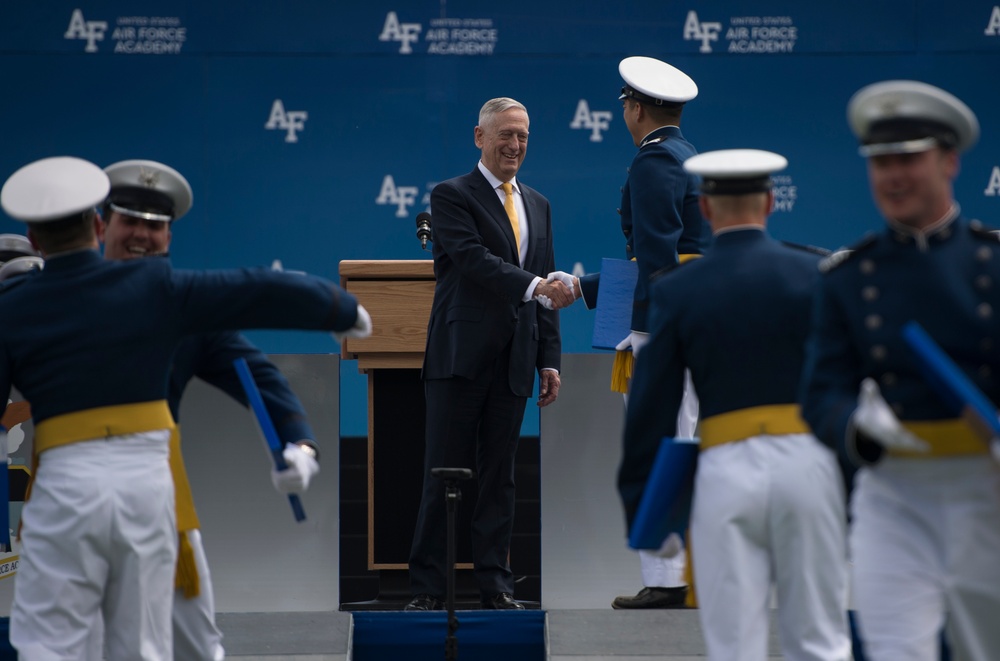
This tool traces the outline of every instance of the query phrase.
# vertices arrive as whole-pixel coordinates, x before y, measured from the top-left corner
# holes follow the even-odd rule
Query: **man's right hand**
[[[566,285],[573,293],[575,298],[580,298],[582,294],[578,278],[568,273],[561,271],[555,271],[548,274],[546,278],[546,282],[551,282],[557,280]]]
[[[929,444],[904,428],[881,394],[877,384],[873,379],[867,378],[862,382],[858,400],[858,406],[852,416],[852,423],[863,433],[877,443],[888,449],[922,452],[927,452],[930,448]]]
[[[552,309],[558,310],[567,307],[575,301],[574,292],[559,280],[548,282],[543,280],[538,283],[532,295],[533,298],[545,297],[552,303]]]

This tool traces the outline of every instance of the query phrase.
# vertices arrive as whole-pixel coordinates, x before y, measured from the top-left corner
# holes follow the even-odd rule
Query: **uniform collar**
[[[87,249],[69,251],[47,256],[45,260],[45,266],[42,273],[55,273],[72,270],[104,261],[98,250],[89,248]]]
[[[758,240],[768,236],[765,228],[757,225],[743,225],[726,228],[713,235],[713,242],[718,245],[744,243]]]
[[[921,250],[925,250],[930,243],[939,243],[948,239],[953,235],[953,226],[960,213],[960,207],[954,201],[944,216],[927,227],[922,229],[916,229],[898,222],[892,219],[886,219],[890,234],[894,241],[903,244],[916,244]]]
[[[681,135],[679,126],[673,125],[668,125],[656,129],[647,134],[640,142],[639,147],[640,149],[649,144],[653,144],[664,141],[669,135],[679,136]]]

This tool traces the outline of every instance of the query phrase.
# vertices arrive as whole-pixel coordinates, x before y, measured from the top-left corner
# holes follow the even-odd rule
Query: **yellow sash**
[[[952,456],[982,455],[989,452],[988,446],[963,419],[949,419],[947,420],[917,421],[902,421],[903,427],[930,445],[929,452],[920,452],[892,449],[888,451],[890,455],[911,458],[926,458]]]
[[[634,366],[634,356],[632,351],[617,351],[615,357],[612,370],[611,384],[610,388],[612,392],[627,393],[628,391],[629,381],[632,377]],[[701,257],[703,255],[697,254],[682,254],[677,257],[680,264],[684,264],[688,261]]]
[[[746,408],[709,417],[700,421],[700,450],[761,435],[780,435],[804,433],[810,433],[809,427],[801,417],[800,406],[793,404],[781,404]]]
[[[200,583],[192,549],[187,531],[200,527],[181,452],[179,428],[175,425],[165,399],[149,402],[94,408],[53,417],[38,423],[35,430],[34,445],[35,462],[42,452],[57,447],[94,439],[166,429],[170,430],[169,451],[169,463],[175,487],[176,522],[179,538],[177,566],[175,584],[178,589],[182,589],[186,598],[191,598],[200,594]]]

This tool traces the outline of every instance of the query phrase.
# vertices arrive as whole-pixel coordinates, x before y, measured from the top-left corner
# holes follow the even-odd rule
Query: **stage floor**
[[[617,611],[610,608],[603,610],[548,610],[548,629],[549,661],[695,661],[704,659],[705,652],[696,610]],[[285,661],[345,661],[348,652],[351,616],[349,612],[311,612],[307,613],[221,613],[216,617],[225,636],[224,643],[228,656],[243,661],[272,661],[279,658]],[[771,621],[770,658],[779,659],[775,626]],[[461,630],[458,644],[461,651]]]

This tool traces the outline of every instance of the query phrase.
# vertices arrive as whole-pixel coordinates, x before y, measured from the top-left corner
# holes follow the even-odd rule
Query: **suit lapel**
[[[507,239],[510,251],[506,258],[513,263],[519,265],[516,243],[510,221],[496,191],[491,187],[489,182],[477,167],[474,171],[472,188],[473,194],[490,213],[491,218],[496,222]],[[524,207],[528,206],[526,199]]]

